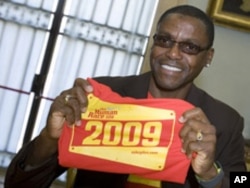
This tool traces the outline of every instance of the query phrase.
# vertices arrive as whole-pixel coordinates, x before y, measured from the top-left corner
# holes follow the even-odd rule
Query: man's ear
[[[214,48],[210,48],[207,53],[206,60],[206,62],[204,66],[207,67],[209,67],[211,65],[214,54]]]

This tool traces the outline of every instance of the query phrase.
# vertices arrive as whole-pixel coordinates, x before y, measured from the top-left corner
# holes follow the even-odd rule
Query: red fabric
[[[128,97],[122,97],[115,93],[110,88],[91,79],[88,80],[94,88],[94,92],[88,95],[89,102],[88,111],[82,115],[82,126],[64,126],[62,134],[59,140],[59,162],[62,166],[79,168],[99,171],[120,173],[133,174],[146,178],[169,181],[179,183],[184,183],[190,163],[190,161],[181,151],[181,142],[178,133],[182,126],[178,121],[179,118],[183,112],[193,107],[192,105],[182,100],[176,99],[136,99]]]

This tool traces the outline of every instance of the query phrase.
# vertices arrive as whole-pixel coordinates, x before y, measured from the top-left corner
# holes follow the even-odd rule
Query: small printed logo
[[[230,188],[250,188],[250,172],[230,172]]]

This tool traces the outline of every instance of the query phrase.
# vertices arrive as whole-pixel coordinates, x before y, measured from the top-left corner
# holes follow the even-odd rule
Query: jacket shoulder
[[[100,83],[101,83],[110,87],[113,91],[118,93],[122,96],[127,96],[137,98],[143,98],[148,95],[147,94],[149,84],[150,76],[151,75],[149,72],[141,75],[123,76],[125,77],[120,76],[112,77],[109,76],[105,77],[95,77],[94,79]]]
[[[227,126],[234,125],[240,122],[243,122],[243,118],[236,109],[222,101],[213,97],[202,89],[195,87],[194,89],[196,94],[193,97],[197,98],[193,100],[199,105],[194,104],[197,106],[201,108],[207,116],[211,122],[213,124],[220,129],[228,129],[224,126]],[[221,126],[224,125],[223,127]]]

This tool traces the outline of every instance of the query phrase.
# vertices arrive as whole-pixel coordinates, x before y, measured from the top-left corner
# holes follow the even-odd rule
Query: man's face
[[[186,16],[179,14],[171,14],[165,18],[159,25],[155,35],[163,37],[160,44],[164,44],[164,42],[169,40],[173,47],[165,47],[161,45],[157,44],[157,42],[154,43],[151,50],[150,61],[150,65],[153,72],[154,78],[156,85],[162,89],[167,90],[173,90],[178,89],[192,82],[199,74],[203,68],[206,64],[210,64],[213,56],[213,49],[207,50],[208,44],[208,40],[206,32],[205,26],[201,20],[192,17]],[[192,50],[193,45],[203,50],[196,54],[192,54],[188,53],[190,48]]]

